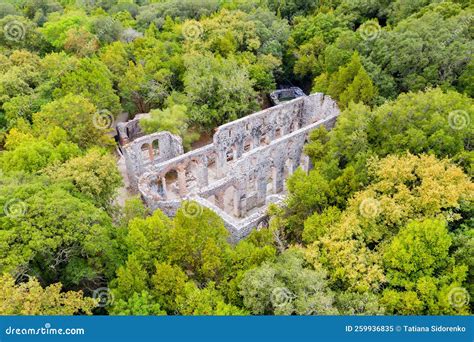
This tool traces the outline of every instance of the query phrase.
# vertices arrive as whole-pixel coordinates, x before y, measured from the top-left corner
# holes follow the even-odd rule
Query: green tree
[[[191,130],[188,125],[189,119],[187,113],[187,107],[183,105],[173,105],[163,110],[155,109],[150,112],[150,118],[147,118],[140,120],[140,125],[145,132],[149,134],[161,131],[167,131],[181,137],[183,141],[183,145],[186,149],[190,149],[191,143],[199,138],[199,134]]]
[[[459,90],[472,98],[474,97],[474,61],[471,61],[469,64],[460,76],[459,79]]]
[[[22,176],[7,182],[0,187],[0,203],[5,210],[5,215],[0,216],[0,245],[0,266],[3,271],[15,274],[27,274],[38,277],[43,283],[48,284],[59,281],[68,289],[88,281],[95,281],[105,276],[111,276],[115,267],[112,238],[113,230],[111,219],[104,211],[95,207],[91,202],[74,197],[67,189],[67,185],[51,184],[47,179]]]
[[[358,182],[367,183],[367,160],[374,156],[383,157],[392,153],[402,153],[406,151],[417,154],[428,153],[441,157],[450,157],[468,171],[471,167],[472,153],[470,149],[472,137],[472,126],[468,124],[474,120],[474,109],[472,100],[466,96],[453,91],[443,92],[440,88],[426,90],[422,92],[402,94],[396,100],[387,102],[372,110],[361,104],[351,104],[339,117],[335,128],[327,134],[319,132],[313,134],[311,141],[306,149],[312,158],[316,168],[326,177],[332,179],[338,177],[345,168],[351,167],[355,168],[355,175]]]
[[[470,58],[466,58],[470,53],[472,39],[469,32],[469,27],[473,13],[471,9],[462,10],[461,6],[453,2],[445,2],[441,3],[434,3],[426,7],[416,14],[401,21],[391,30],[384,30],[374,40],[364,41],[362,45],[367,52],[368,59],[381,68],[379,72],[374,71],[372,77],[382,96],[388,98],[393,98],[401,92],[416,91],[422,90],[429,86],[440,86],[444,88],[450,88],[456,84],[459,76],[470,62]],[[387,87],[382,83],[387,77],[390,81],[391,86]]]
[[[287,21],[279,18],[268,10],[260,7],[247,12],[239,10],[231,10],[223,9],[214,16],[201,19],[197,25],[202,25],[202,29],[205,33],[198,36],[198,44],[191,44],[192,48],[203,52],[207,50],[225,57],[229,57],[234,54],[248,55],[248,51],[254,53],[260,57],[266,57],[269,55],[279,58],[283,55],[284,46],[289,35],[289,26]],[[185,33],[188,25],[192,25],[194,21],[184,23],[183,30]]]
[[[289,315],[293,314],[306,315],[333,314],[338,311],[332,306],[334,300],[332,292],[328,288],[325,279],[325,273],[320,269],[313,270],[307,267],[302,252],[295,250],[289,250],[284,253],[273,263],[266,262],[261,265],[246,272],[240,284],[240,292],[243,297],[244,306],[253,314],[278,314]]]
[[[383,292],[382,301],[390,314],[457,314],[468,313],[468,301],[461,303],[453,302],[452,290],[458,288],[466,278],[467,267],[463,265],[456,265],[453,257],[448,254],[452,241],[444,221],[428,219],[420,222],[414,221],[403,227],[384,252],[383,258],[389,287]]]
[[[453,250],[453,254],[452,254],[456,261],[456,264],[466,265],[468,268],[468,273],[464,285],[470,295],[471,301],[471,309],[472,307],[473,298],[474,292],[474,267],[474,229],[470,227],[472,227],[472,219],[468,220],[457,229],[453,235],[453,243],[450,250]],[[474,206],[470,206],[470,211],[472,212]]]
[[[177,297],[176,301],[178,306],[178,312],[182,315],[220,315],[231,316],[236,315],[240,316],[248,314],[245,310],[241,309],[230,304],[225,303],[224,298],[216,288],[214,283],[210,282],[204,289],[198,289],[194,283],[188,282],[185,287],[183,295]]]
[[[343,315],[378,315],[385,314],[385,309],[380,301],[379,294],[370,292],[357,293],[345,291],[337,294],[336,297],[335,305],[338,309],[339,313]]]
[[[154,263],[156,260],[161,261],[166,261],[168,254],[170,235],[170,231],[173,226],[173,222],[165,215],[157,209],[152,215],[144,219],[138,217],[130,221],[128,227],[128,232],[125,241],[129,255],[131,252],[136,256],[145,269],[150,273],[154,270]]]
[[[320,214],[329,207],[334,206],[341,208],[345,208],[347,199],[353,192],[360,188],[360,184],[356,181],[353,167],[348,167],[338,176],[331,180],[327,180],[318,169],[313,169],[307,175],[303,170],[299,169],[287,180],[287,186],[289,195],[286,201],[286,205],[283,210],[278,210],[275,214],[275,220],[271,221],[272,225],[277,229],[292,242],[302,242],[305,219],[314,214]]]
[[[58,126],[68,132],[68,137],[72,142],[77,143],[82,149],[96,145],[108,147],[113,144],[111,137],[105,134],[110,130],[109,124],[103,124],[100,120],[99,116],[100,112],[97,111],[95,106],[85,98],[79,95],[72,95],[70,94],[51,102],[41,107],[41,110],[33,115],[33,128],[40,136],[50,131],[52,127]]]
[[[49,101],[38,94],[34,92],[30,92],[27,94],[16,96],[12,98],[3,104],[3,108],[5,112],[5,118],[7,122],[7,127],[11,128],[17,125],[19,120],[24,120],[31,123],[33,114],[39,111],[42,105],[46,104]]]
[[[130,223],[132,219],[139,218],[144,219],[149,214],[149,210],[144,204],[138,196],[133,196],[135,197],[130,198],[125,201],[125,205],[122,212],[122,224],[126,226]]]
[[[138,16],[137,17],[137,24],[139,28],[144,29],[148,28],[152,24],[158,27],[162,26],[166,17],[186,19],[191,18],[197,19],[204,16],[208,16],[218,10],[219,6],[219,0],[202,0],[198,2],[194,1],[166,0],[165,1],[155,2],[148,5],[140,7]]]
[[[61,5],[61,1],[51,0],[25,0],[21,5],[26,16],[37,21],[41,24],[46,20],[47,15],[54,12],[58,12],[62,13],[63,9]]]
[[[111,72],[107,68],[100,60],[96,59],[83,58],[79,62],[77,69],[64,75],[61,79],[61,87],[55,90],[53,95],[57,98],[74,94],[74,96],[81,96],[87,99],[92,103],[100,110],[109,110],[114,116],[120,112],[121,108],[119,98],[114,92]]]
[[[156,262],[155,265],[156,271],[151,277],[152,291],[157,303],[169,313],[174,314],[179,313],[177,300],[178,296],[184,295],[186,283],[188,279],[185,273],[181,270],[179,266]]]
[[[269,0],[268,3],[269,8],[277,13],[283,17],[290,19],[296,16],[301,15],[310,14],[315,11],[320,5],[320,1],[306,0]]]
[[[114,296],[119,300],[123,301],[122,303],[124,306],[133,295],[142,293],[148,289],[148,282],[149,277],[146,271],[142,266],[136,255],[130,254],[126,263],[118,268],[117,273],[116,271],[117,276],[111,283],[111,288],[112,286]]]
[[[252,268],[259,266],[264,262],[274,262],[278,251],[274,245],[274,235],[271,229],[253,230],[246,238],[240,241],[232,250],[232,265],[226,281],[220,283],[219,288],[226,299],[231,304],[238,307],[243,307],[243,300],[240,291],[239,285],[246,271]]]
[[[154,302],[153,298],[147,291],[143,291],[140,293],[134,293],[129,297],[125,299],[120,299],[113,303],[112,307],[107,311],[112,315],[128,315],[126,316],[135,315],[141,316],[154,315],[152,316],[166,315],[166,312],[160,308],[159,304]]]
[[[22,16],[13,14],[14,15],[8,15],[0,19],[0,46],[14,50],[15,49],[27,49],[31,51],[40,50],[45,44],[43,36],[40,33],[36,24],[27,18]]]
[[[304,242],[308,244],[317,240],[328,232],[328,228],[339,221],[341,215],[341,211],[336,207],[332,206],[325,209],[320,213],[316,212],[304,221],[304,230],[302,234],[302,238]]]
[[[347,65],[339,68],[337,72],[328,76],[327,74],[323,74],[317,77],[314,81],[313,91],[326,93],[338,100],[339,105],[343,108],[347,107],[350,102],[361,102],[365,104],[373,104],[373,100],[377,95],[377,88],[373,85],[372,81],[362,65],[358,53],[354,53],[351,59]]]
[[[70,29],[74,28],[78,29],[82,27],[89,31],[89,18],[82,12],[76,12],[72,11],[67,14],[63,14],[57,13],[50,15],[47,22],[46,22],[41,30],[41,32],[48,43],[49,43],[58,50],[63,48],[65,43],[67,39],[67,34]]]
[[[0,4],[0,19],[5,17],[9,15],[17,15],[18,13],[18,12],[14,5],[9,3],[4,3]]]
[[[328,181],[316,170],[311,170],[307,176],[302,169],[297,169],[293,175],[288,179],[287,184],[288,191],[290,195],[287,200],[287,206],[288,210],[285,212],[286,222],[286,234],[291,241],[299,240],[302,233],[304,220],[314,212],[321,213],[327,206],[331,205],[332,200]]]
[[[191,120],[205,129],[209,130],[218,125],[234,120],[250,113],[256,109],[256,94],[253,88],[253,83],[250,79],[246,69],[238,65],[236,61],[232,59],[217,58],[209,55],[199,55],[193,54],[185,57],[185,65],[187,70],[184,78],[185,92],[189,98],[190,106],[190,114]]]
[[[305,81],[310,81],[325,71],[325,75],[336,72],[338,68],[348,63],[353,53],[357,46],[355,35],[349,28],[349,23],[341,16],[337,15],[332,11],[324,12],[322,11],[313,16],[299,17],[294,18],[294,23],[288,43],[288,48],[286,58],[289,69],[299,78]]]
[[[105,46],[101,51],[99,56],[101,61],[106,65],[113,75],[113,79],[115,83],[118,83],[124,76],[126,72],[128,64],[128,53],[126,49],[126,45],[121,42],[115,42]]]
[[[166,69],[162,69],[158,72],[152,74],[141,64],[134,64],[133,62],[129,62],[124,77],[121,78],[118,85],[122,96],[128,101],[133,104],[132,112],[144,113],[148,112],[153,108],[163,105],[164,100],[169,95],[171,87],[169,77],[170,72]]]
[[[74,54],[78,57],[82,57],[89,56],[95,53],[99,48],[99,43],[96,37],[88,31],[81,27],[73,27],[67,31],[66,35],[66,39],[64,43],[64,50]]]
[[[109,16],[99,16],[93,20],[92,25],[92,30],[100,41],[102,45],[107,45],[115,41],[119,40],[121,33],[123,29],[121,23],[113,18]]]
[[[60,52],[58,53],[49,53],[42,58],[40,62],[40,66],[42,81],[35,89],[35,92],[39,98],[43,99],[45,103],[53,100],[53,93],[56,88],[60,88],[61,84],[61,79],[64,75],[76,70],[79,61],[77,57],[69,55],[64,52]]]
[[[244,11],[236,9],[232,10],[223,9],[213,16],[203,19],[198,22],[189,21],[184,23],[182,29],[186,44],[186,48],[191,51],[199,51],[201,55],[209,52],[228,58],[235,57],[240,65],[247,69],[255,90],[263,92],[272,91],[276,85],[276,79],[281,72],[282,58],[290,31],[287,21],[278,17],[266,8],[255,6],[250,10]],[[191,39],[185,35],[192,27],[197,27],[201,32]]]
[[[230,246],[227,241],[229,233],[225,227],[221,218],[211,210],[201,207],[198,203],[185,201],[177,212],[174,221],[174,227],[170,230],[169,255],[169,261],[174,264],[178,265],[187,273],[200,283],[205,283],[212,280],[216,281],[222,279],[228,271],[231,256],[230,253]]]
[[[31,95],[36,87],[41,83],[40,70],[40,59],[36,54],[23,50],[14,50],[8,58],[0,54],[2,63],[0,67],[2,74],[0,77],[0,104],[2,105],[9,102],[11,100],[21,96]],[[28,115],[20,108],[19,113],[13,113],[8,117],[9,121],[9,126],[13,126],[13,125],[18,117],[24,117],[29,119]],[[11,111],[11,108],[4,108],[6,109]]]

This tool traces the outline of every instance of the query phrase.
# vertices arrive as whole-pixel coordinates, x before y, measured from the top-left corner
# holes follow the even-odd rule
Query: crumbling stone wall
[[[156,133],[136,139],[125,146],[127,166],[144,201],[153,210],[160,209],[170,216],[174,216],[183,199],[193,200],[219,214],[232,236],[232,240],[237,241],[248,235],[251,230],[266,221],[266,211],[269,204],[282,201],[286,192],[285,181],[300,165],[306,172],[311,167],[309,159],[302,151],[311,131],[322,125],[332,128],[340,112],[336,104],[331,98],[320,93],[308,96],[303,96],[245,117],[219,127],[213,137],[213,143],[184,154],[180,138],[166,132]],[[156,155],[152,143],[158,139],[159,151]]]
[[[139,122],[141,119],[150,117],[150,114],[147,113],[143,114],[139,114],[135,115],[134,119],[130,120],[126,122],[118,122],[116,128],[119,139],[119,141],[122,146],[127,144],[133,141],[137,138],[143,136],[144,134],[139,124]]]
[[[135,189],[138,189],[138,180],[141,175],[152,167],[153,165],[158,164],[183,154],[182,139],[168,132],[159,132],[137,138],[132,142],[122,146],[122,151],[124,156],[130,183],[130,186]]]

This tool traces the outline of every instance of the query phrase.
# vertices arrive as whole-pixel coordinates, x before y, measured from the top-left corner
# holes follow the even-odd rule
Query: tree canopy
[[[473,141],[474,101],[474,65],[472,51],[474,6],[467,0],[372,1],[258,0],[111,0],[89,1],[55,0],[5,0],[0,5],[0,303],[0,315],[100,315],[470,315],[474,309]],[[167,131],[180,137],[187,151],[209,140],[218,126],[270,107],[270,91],[298,86],[306,93],[322,92],[335,100],[342,111],[331,131],[323,127],[311,131],[303,151],[310,159],[311,171],[296,170],[286,178],[286,200],[268,208],[268,220],[237,243],[231,243],[223,220],[213,211],[202,207],[197,201],[183,201],[173,217],[147,207],[122,177],[123,164],[114,139],[116,123],[145,112],[151,115],[138,123],[145,134]],[[105,291],[106,300],[97,297],[98,291]]]

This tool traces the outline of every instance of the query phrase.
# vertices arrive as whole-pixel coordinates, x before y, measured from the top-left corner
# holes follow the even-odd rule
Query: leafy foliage
[[[110,272],[114,268],[111,260],[113,256],[111,239],[113,226],[110,217],[103,211],[95,207],[92,202],[74,196],[67,190],[73,186],[52,184],[47,180],[24,177],[19,183],[10,183],[6,186],[2,186],[0,196],[1,204],[4,208],[11,199],[21,201],[23,208],[19,215],[0,217],[1,229],[1,268],[5,272],[34,275],[46,283],[61,281],[66,287],[86,281],[93,280],[101,274]]]
[[[336,309],[332,307],[333,299],[332,293],[328,290],[324,271],[304,268],[305,261],[300,252],[296,251],[287,251],[281,254],[275,263],[265,263],[258,267],[250,270],[246,273],[240,285],[244,306],[254,314],[281,314],[285,315],[294,314],[306,315],[317,314],[326,314],[337,313]]]
[[[449,249],[452,240],[443,221],[426,220],[421,222],[412,222],[400,231],[385,251],[383,256],[387,277],[392,288],[385,289],[381,300],[386,306],[389,313],[404,314],[420,313],[427,314],[459,314],[468,312],[467,302],[454,306],[449,301],[449,291],[459,285],[465,280],[467,267],[463,265],[456,265],[453,257],[449,255]]]
[[[66,0],[14,0],[0,3],[0,207],[0,295],[2,314],[100,314],[125,315],[372,314],[471,314],[473,307],[466,299],[474,298],[472,164],[473,115],[472,4],[466,0],[371,1],[247,0],[74,1]],[[320,91],[333,97],[343,111],[331,132],[323,127],[312,132],[304,151],[315,167],[308,173],[298,170],[287,180],[288,199],[280,206],[269,206],[270,227],[256,230],[237,244],[230,244],[228,232],[219,216],[193,202],[185,202],[173,218],[146,208],[137,196],[120,206],[125,189],[112,152],[113,121],[142,112],[152,115],[139,123],[146,133],[166,130],[182,138],[186,149],[221,125],[268,106],[267,92],[290,85],[300,86],[305,92]],[[98,310],[90,289],[109,286],[116,301]],[[459,290],[466,300],[460,305],[452,305],[452,294]]]
[[[94,123],[96,119],[97,111],[95,106],[87,99],[79,95],[66,95],[66,96],[51,102],[41,107],[40,112],[33,114],[33,130],[42,135],[46,133],[53,127],[57,126],[68,132],[68,139],[77,144],[82,148],[86,148],[95,145],[110,146],[112,142],[110,137],[105,135],[106,131],[101,126]]]
[[[69,160],[57,168],[51,168],[48,173],[53,181],[60,182],[69,182],[75,185],[78,192],[84,195],[94,202],[100,207],[106,208],[110,207],[114,198],[115,192],[122,183],[122,179],[116,167],[114,159],[110,156],[105,154],[105,152],[98,149],[92,149],[84,156],[74,158]]]
[[[185,66],[188,70],[184,79],[185,92],[189,98],[191,109],[190,117],[192,121],[208,129],[236,119],[250,113],[257,108],[255,100],[256,94],[252,87],[253,83],[246,69],[238,66],[237,61],[230,59],[224,59],[206,55],[188,55],[185,60]]]
[[[140,125],[145,132],[149,134],[161,131],[167,131],[181,137],[183,142],[183,146],[188,149],[191,147],[191,143],[199,138],[199,134],[190,130],[187,123],[188,119],[186,106],[182,105],[174,105],[163,110],[153,110],[149,113],[151,117],[140,121]]]
[[[403,94],[395,101],[390,101],[372,110],[360,104],[350,105],[342,114],[335,129],[326,134],[316,131],[312,137],[312,141],[306,149],[316,164],[320,164],[324,174],[333,177],[341,173],[341,169],[347,168],[351,166],[355,168],[361,182],[366,180],[366,169],[367,159],[373,156],[383,157],[389,154],[409,151],[413,153],[431,153],[440,157],[449,157],[463,166],[466,170],[470,169],[472,154],[470,150],[473,131],[469,124],[473,119],[474,112],[472,99],[452,91],[445,92],[437,88],[422,92]],[[454,122],[459,119],[458,125]]]
[[[74,292],[75,291],[61,292],[61,283],[52,284],[43,289],[37,279],[31,278],[27,282],[16,285],[14,279],[8,275],[2,275],[0,278],[0,297],[2,304],[0,311],[0,315],[71,315],[79,313],[87,314],[91,314],[93,308],[97,305],[92,298],[83,298],[82,291]]]
[[[377,94],[377,90],[369,76],[362,65],[359,57],[357,53],[355,53],[347,65],[339,68],[337,72],[329,76],[325,73],[322,74],[315,79],[315,86],[313,87],[313,91],[327,93],[339,101],[341,108],[345,108],[351,102],[361,102],[367,104],[372,104]]]

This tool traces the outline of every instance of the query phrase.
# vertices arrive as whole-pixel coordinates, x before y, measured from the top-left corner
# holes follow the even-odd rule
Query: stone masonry
[[[192,200],[200,205],[190,204],[183,208],[190,215],[196,215],[205,207],[214,211],[222,218],[234,242],[247,236],[253,228],[265,223],[267,219],[266,212],[269,204],[282,201],[286,192],[285,180],[300,166],[307,172],[311,167],[309,158],[303,153],[303,148],[308,139],[309,133],[321,125],[332,128],[340,112],[334,100],[320,93],[316,93],[309,96],[303,96],[220,126],[215,132],[212,143],[184,154],[181,139],[168,132],[161,132],[143,136],[137,124],[140,117],[117,126],[131,186],[139,191],[146,205],[153,210],[159,209],[169,216],[174,216],[183,200]]]

